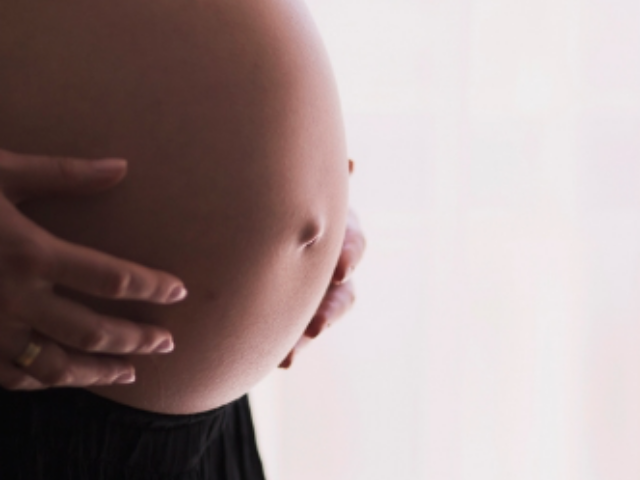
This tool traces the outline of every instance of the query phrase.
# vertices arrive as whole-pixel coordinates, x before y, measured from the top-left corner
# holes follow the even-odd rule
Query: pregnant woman
[[[3,415],[31,417],[2,432],[1,478],[261,478],[254,449],[243,447],[242,433],[252,436],[244,394],[282,361],[310,328],[316,334],[323,320],[308,325],[315,312],[335,308],[322,300],[333,277],[345,276],[345,265],[340,266],[347,228],[347,157],[339,105],[328,60],[306,9],[296,1],[134,0],[40,2],[0,0],[0,145],[12,152],[94,158],[127,157],[128,177],[114,189],[84,200],[58,198],[21,203],[22,212],[61,240],[52,251],[44,241],[29,243],[27,254],[14,256],[27,281],[42,277],[55,290],[47,303],[31,295],[14,296],[5,288],[13,319],[13,336],[4,333],[0,349],[29,375],[25,387],[54,384],[83,384],[81,376],[99,364],[105,371],[91,393],[78,389],[60,390],[46,398],[46,409],[35,396],[54,391],[3,394]],[[96,268],[118,257],[173,274],[163,274],[127,263],[128,275],[107,275],[93,286],[85,260],[92,248],[106,253],[105,257],[92,257]],[[126,355],[126,362],[135,368],[136,382],[125,385],[111,385],[125,366],[121,357],[89,355],[82,350],[114,354],[141,354],[171,350],[171,336],[175,347],[169,355]],[[61,329],[92,311],[92,331]],[[137,321],[124,342],[124,317]],[[219,434],[233,424],[239,436]],[[14,188],[15,201],[31,192]],[[137,300],[177,304],[159,306]],[[72,244],[84,245],[87,250],[72,250]],[[190,293],[184,298],[180,280]],[[50,317],[67,315],[57,323]]]

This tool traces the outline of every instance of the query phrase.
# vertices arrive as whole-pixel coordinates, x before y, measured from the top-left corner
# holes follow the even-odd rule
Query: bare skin
[[[353,282],[351,277],[355,269],[362,259],[366,246],[366,240],[362,229],[355,212],[350,211],[348,219],[346,232],[340,256],[333,275],[331,284],[327,289],[323,298],[317,310],[313,316],[303,335],[279,366],[281,368],[289,368],[298,354],[307,347],[310,342],[342,318],[353,305],[356,298]]]
[[[56,315],[46,315],[39,321],[45,324],[38,329],[35,321],[29,322],[30,314],[19,311],[30,305],[44,302],[34,296],[54,296],[51,287],[57,280],[86,293],[113,298],[124,298],[172,303],[181,300],[186,291],[180,282],[172,282],[169,288],[171,299],[157,299],[157,291],[166,288],[167,275],[73,245],[66,245],[73,255],[44,257],[27,249],[27,245],[41,245],[38,251],[56,251],[56,244],[64,244],[25,218],[7,204],[17,204],[31,197],[96,194],[117,184],[123,177],[126,170],[126,161],[115,159],[92,163],[78,159],[23,156],[0,150],[0,205],[12,214],[0,216],[1,245],[0,266],[3,273],[0,291],[5,299],[29,299],[18,304],[5,301],[1,302],[0,329],[0,386],[7,389],[32,390],[50,387],[75,386],[134,382],[136,377],[133,367],[129,362],[116,359],[115,354],[169,353],[173,348],[172,336],[158,328],[102,317],[77,305],[65,305],[63,299],[49,300],[61,303],[62,311]],[[332,281],[304,334],[281,364],[280,368],[289,368],[295,356],[313,339],[344,315],[355,300],[352,282],[348,279],[364,253],[365,238],[354,212],[350,212],[345,239]],[[64,270],[76,276],[68,280],[33,276],[29,282],[22,281],[24,270],[12,271],[18,265],[33,264],[37,271],[43,271],[44,263],[57,261]],[[43,342],[44,354],[40,361],[26,369],[18,369],[11,362],[35,334]],[[93,355],[73,353],[68,348],[99,354]],[[121,288],[122,278],[128,278],[126,289]],[[58,354],[58,361],[52,361],[51,356]],[[17,244],[21,247],[18,251],[11,247]],[[54,332],[47,340],[46,332]],[[101,354],[111,354],[107,359]],[[350,162],[350,174],[354,166]]]
[[[54,293],[54,285],[65,286],[87,294],[114,299],[144,300],[161,304],[174,303],[185,297],[187,291],[175,276],[128,262],[54,237],[22,215],[14,206],[31,197],[38,196],[94,194],[113,186],[124,177],[127,163],[116,159],[93,162],[52,157],[20,156],[0,149],[0,386],[9,389],[29,390],[53,386],[84,386],[117,383],[131,383],[135,377],[132,363],[115,355],[134,354],[169,353],[173,348],[172,334],[163,328],[138,324],[125,319],[98,314],[75,302],[64,299]],[[11,363],[25,348],[30,339],[36,337],[43,348],[35,362],[23,370]]]
[[[0,31],[0,51],[7,74],[0,75],[0,144],[15,152],[99,158],[119,156],[129,160],[128,176],[116,187],[83,203],[61,199],[26,202],[19,209],[57,237],[174,274],[188,285],[189,295],[185,301],[162,307],[140,302],[102,300],[66,287],[56,288],[56,293],[105,315],[135,319],[138,323],[167,328],[173,334],[175,349],[170,355],[126,357],[136,368],[137,381],[133,385],[91,388],[98,394],[139,408],[166,413],[192,413],[210,409],[237,398],[283,361],[305,332],[324,297],[340,259],[347,229],[348,174],[346,148],[338,98],[327,59],[304,6],[292,1],[191,2],[153,1],[66,2],[65,6],[2,0],[0,13],[9,27]]]

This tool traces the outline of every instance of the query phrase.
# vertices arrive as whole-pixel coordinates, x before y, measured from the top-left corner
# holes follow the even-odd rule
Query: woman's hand
[[[170,352],[173,347],[171,333],[165,329],[99,314],[81,305],[56,295],[53,290],[55,284],[89,294],[112,299],[134,299],[164,304],[173,303],[184,298],[186,293],[181,281],[174,276],[107,255],[54,237],[21,214],[14,204],[35,196],[67,194],[91,194],[113,187],[126,175],[126,161],[117,159],[93,161],[14,154],[0,149],[0,385],[6,389],[27,390],[58,386],[83,386],[133,382],[135,376],[133,366],[117,355],[160,353]],[[17,366],[26,355],[36,358],[27,366]]]
[[[350,279],[351,274],[362,258],[366,245],[366,241],[358,219],[354,212],[350,210],[348,215],[346,232],[340,256],[332,278],[332,282],[324,296],[318,309],[305,331],[302,337],[278,367],[286,369],[290,367],[295,356],[313,339],[343,316],[355,301],[355,295],[353,283]],[[353,169],[353,164],[350,160],[349,168],[350,174]]]

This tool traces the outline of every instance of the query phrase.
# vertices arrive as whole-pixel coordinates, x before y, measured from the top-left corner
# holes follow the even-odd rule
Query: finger
[[[135,379],[135,373],[132,365],[123,360],[112,357],[96,355],[89,355],[64,349],[59,345],[47,338],[35,334],[31,337],[41,345],[41,351],[31,365],[21,369],[27,374],[40,382],[46,387],[103,385],[117,383],[132,383]],[[18,351],[10,358],[15,358],[22,352]],[[27,344],[22,344],[23,350]]]
[[[8,390],[37,390],[46,388],[43,384],[24,372],[24,371],[8,363],[0,363],[0,386]]]
[[[130,354],[167,353],[173,350],[172,336],[168,330],[151,325],[139,324],[126,320],[99,314],[81,305],[54,295],[46,295],[39,298],[39,302],[22,315],[25,320],[31,327],[63,345],[86,352],[109,354]]]
[[[306,336],[304,334],[298,341],[294,347],[283,361],[279,366],[279,368],[287,369],[291,366],[295,359],[302,350],[306,348],[306,346],[313,340]]]
[[[17,154],[0,149],[0,169],[2,180],[2,187],[8,198],[15,202],[19,202],[30,197],[57,194],[86,194],[98,192],[114,185],[122,179],[126,173],[126,160],[120,159],[85,160],[62,157]]]
[[[174,276],[167,273],[145,267],[95,250],[51,237],[54,242],[52,265],[45,274],[45,279],[57,284],[65,286],[88,294],[115,299],[125,299],[144,300],[159,303],[174,303],[186,298],[187,292],[181,281]]]
[[[353,286],[353,282],[349,282],[338,286],[330,286],[318,310],[302,336],[293,348],[279,365],[279,368],[288,369],[292,364],[297,354],[304,349],[313,338],[317,337],[320,333],[338,320],[353,304],[355,300],[355,291]]]
[[[355,268],[359,263],[364,253],[366,246],[366,240],[358,219],[354,213],[350,211],[348,216],[346,232],[340,256],[333,275],[333,283],[338,285],[347,281]]]
[[[294,353],[294,349],[292,349],[285,358],[279,365],[278,368],[287,369],[291,366],[293,359]]]
[[[353,282],[350,281],[340,285],[334,285],[330,286],[317,311],[305,331],[305,336],[311,338],[315,338],[324,330],[334,323],[348,311],[355,301],[355,292]]]
[[[186,298],[187,292],[181,281],[168,273],[144,267],[80,245],[76,245],[53,236],[22,215],[11,205],[0,202],[0,206],[4,227],[9,226],[10,239],[5,242],[14,245],[10,261],[13,275],[34,275],[49,282],[69,287],[81,292],[108,298],[145,300],[158,303],[174,303]],[[0,237],[4,234],[0,228]],[[5,265],[8,260],[3,258]]]

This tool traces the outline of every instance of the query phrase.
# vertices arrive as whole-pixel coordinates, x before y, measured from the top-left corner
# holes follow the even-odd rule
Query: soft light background
[[[261,450],[270,480],[636,480],[640,478],[640,30],[639,0],[308,0],[333,61],[343,101],[351,154],[357,161],[352,183],[352,203],[362,219],[369,241],[366,258],[355,274],[358,303],[347,317],[309,347],[288,372],[275,372],[252,395]]]

